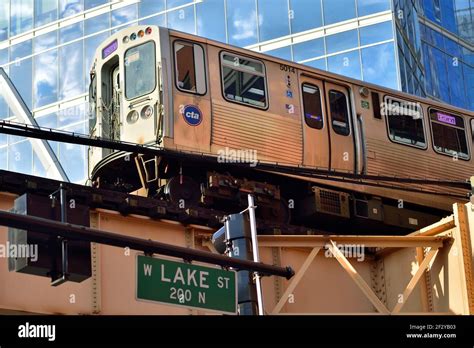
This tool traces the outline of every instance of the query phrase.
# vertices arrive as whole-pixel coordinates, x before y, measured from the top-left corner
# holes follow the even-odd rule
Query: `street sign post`
[[[209,310],[234,315],[237,311],[237,299],[236,272],[163,259],[138,255],[137,260],[137,300],[145,300],[197,309]]]

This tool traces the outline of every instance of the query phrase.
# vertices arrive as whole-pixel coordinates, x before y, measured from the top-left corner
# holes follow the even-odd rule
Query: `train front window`
[[[204,59],[204,50],[200,45],[183,42],[175,42],[174,46],[175,56],[176,82],[178,89],[185,92],[202,95],[206,94],[205,66]]]
[[[150,41],[139,46],[133,47],[126,51],[124,63],[125,65],[125,94],[127,99],[134,99],[145,95],[154,91],[156,84],[156,75],[155,71],[156,59],[156,51],[154,42]]]
[[[323,129],[323,117],[322,110],[320,89],[316,86],[307,84],[303,84],[303,102],[305,121],[308,126],[312,128],[319,129]]]
[[[389,136],[392,141],[406,145],[417,147],[422,149],[426,149],[427,145],[425,137],[423,117],[421,106],[419,104],[386,97],[384,107],[388,122]]]
[[[466,136],[464,119],[461,117],[432,109],[430,112],[430,116],[433,138],[433,145],[436,152],[447,155],[466,160],[469,160],[469,154],[467,140]]]
[[[248,105],[264,109],[267,107],[266,82],[265,77],[265,69],[263,63],[253,60],[225,53],[222,56],[222,66],[223,92],[225,99],[230,101]]]
[[[350,134],[349,115],[347,99],[345,94],[339,91],[331,90],[329,93],[330,106],[332,127],[335,133],[340,135],[347,136]]]

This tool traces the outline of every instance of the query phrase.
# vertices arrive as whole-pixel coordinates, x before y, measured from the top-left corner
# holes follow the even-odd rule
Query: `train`
[[[413,231],[433,223],[452,210],[452,203],[469,201],[469,191],[462,187],[438,185],[437,181],[463,182],[473,176],[474,113],[432,100],[415,96],[223,43],[161,27],[144,25],[129,27],[114,34],[97,48],[90,74],[89,102],[90,106],[90,136],[142,145],[165,151],[155,156],[89,147],[89,177],[94,186],[168,200],[184,207],[202,205],[235,213],[246,207],[248,194],[255,195],[259,219],[321,228],[349,234],[359,228],[367,232]],[[178,152],[182,157],[167,155]],[[409,177],[412,181],[398,181]]]

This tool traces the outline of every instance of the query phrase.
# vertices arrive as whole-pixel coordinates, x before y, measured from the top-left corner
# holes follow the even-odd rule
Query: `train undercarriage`
[[[447,214],[447,212],[407,203],[401,206],[399,201],[385,197],[377,197],[352,191],[347,191],[331,185],[318,184],[302,179],[291,178],[279,174],[254,169],[249,166],[236,166],[204,161],[191,157],[185,160],[179,160],[174,158],[145,156],[121,152],[115,152],[105,158],[97,165],[92,173],[92,185],[101,188],[115,190],[128,193],[135,192],[140,195],[168,201],[183,209],[199,206],[220,210],[230,214],[242,211],[247,207],[247,195],[253,194],[257,207],[257,217],[261,220],[275,222],[281,225],[303,226],[338,234],[379,234],[408,233],[434,223]]]

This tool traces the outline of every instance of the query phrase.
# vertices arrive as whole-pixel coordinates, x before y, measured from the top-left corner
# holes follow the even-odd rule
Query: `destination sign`
[[[456,118],[453,116],[448,115],[440,112],[437,112],[437,120],[440,122],[449,124],[454,125],[456,125]]]
[[[115,40],[114,41],[105,47],[102,52],[102,58],[104,59],[111,55],[114,52],[118,49],[118,42],[119,41]]]

